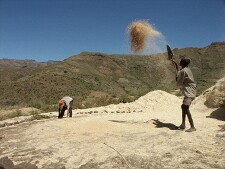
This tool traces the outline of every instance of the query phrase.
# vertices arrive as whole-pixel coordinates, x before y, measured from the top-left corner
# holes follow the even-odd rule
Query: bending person
[[[62,98],[59,102],[59,111],[58,109],[59,113],[58,118],[63,118],[65,110],[67,110],[67,117],[72,117],[72,110],[73,102],[73,98],[69,97],[70,96],[66,96]]]

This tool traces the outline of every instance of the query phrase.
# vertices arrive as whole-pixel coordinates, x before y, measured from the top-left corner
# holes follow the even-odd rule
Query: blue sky
[[[132,54],[129,45],[129,37],[126,32],[129,24],[136,20],[147,20],[160,32],[165,36],[166,43],[170,44],[172,48],[199,47],[204,47],[208,45],[212,42],[225,41],[225,0],[0,0],[0,58],[19,59],[32,59],[37,61],[62,60],[84,51],[93,52],[101,52],[109,54]]]

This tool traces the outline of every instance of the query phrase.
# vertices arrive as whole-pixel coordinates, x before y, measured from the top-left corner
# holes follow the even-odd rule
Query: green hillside
[[[175,80],[175,72],[171,64],[167,59],[167,54],[147,55],[143,56],[137,55],[111,55],[99,53],[84,52],[68,58],[61,62],[41,63],[30,61],[0,60],[0,88],[2,92],[0,96],[0,107],[17,105],[26,106],[31,106],[47,110],[52,108],[48,106],[56,106],[57,101],[62,97],[66,95],[74,97],[76,108],[81,108],[106,105],[112,103],[129,102],[153,90],[160,89],[168,92],[172,92],[176,89]],[[198,94],[214,84],[219,79],[225,75],[225,42],[215,43],[203,48],[193,48],[173,49],[177,61],[181,55],[189,56],[192,60],[190,66],[197,82],[198,90]]]

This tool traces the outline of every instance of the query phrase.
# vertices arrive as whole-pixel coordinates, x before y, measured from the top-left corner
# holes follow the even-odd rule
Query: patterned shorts
[[[194,99],[195,98],[185,97],[184,96],[183,103],[185,105],[190,106],[192,102]]]

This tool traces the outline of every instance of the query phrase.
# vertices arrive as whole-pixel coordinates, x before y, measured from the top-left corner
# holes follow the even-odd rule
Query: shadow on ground
[[[115,120],[110,120],[108,121],[119,123],[127,123],[127,121]]]
[[[134,124],[140,124],[145,123],[147,122],[139,121],[132,121],[134,120],[130,121],[126,121],[116,120],[108,120],[108,121],[117,123],[121,123]]]
[[[158,119],[152,119],[153,123],[154,124],[156,128],[169,128],[171,130],[179,130],[177,126],[171,123],[164,123],[162,122]]]
[[[212,118],[220,120],[225,121],[225,108],[224,107],[222,108],[223,107],[219,108],[211,113],[209,116],[205,116],[208,118]]]

